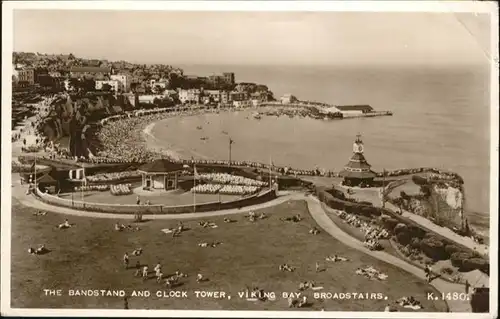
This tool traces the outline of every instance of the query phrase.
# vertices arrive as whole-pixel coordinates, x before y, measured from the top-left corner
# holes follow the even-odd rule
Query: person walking
[[[123,260],[125,269],[128,269],[129,263],[129,258],[128,253],[125,253],[123,257]]]
[[[469,293],[470,285],[467,279],[465,282],[465,292],[468,296]]]

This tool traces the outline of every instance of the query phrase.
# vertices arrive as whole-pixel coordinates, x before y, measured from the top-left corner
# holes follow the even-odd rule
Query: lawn
[[[123,309],[123,300],[119,297],[69,297],[68,289],[122,289],[129,293],[133,290],[148,290],[152,293],[150,298],[130,297],[129,308],[135,309],[288,310],[287,300],[281,297],[281,292],[296,292],[301,281],[314,280],[318,286],[324,286],[323,292],[383,293],[389,300],[314,299],[310,290],[304,292],[312,303],[311,307],[302,309],[342,311],[382,311],[387,303],[403,296],[413,296],[423,303],[425,311],[445,311],[444,301],[427,301],[425,293],[434,291],[427,283],[397,268],[352,249],[339,242],[324,232],[312,236],[308,231],[315,223],[308,213],[305,201],[286,203],[264,210],[269,218],[250,222],[242,215],[233,215],[234,223],[223,223],[223,217],[210,218],[220,227],[214,229],[200,227],[198,223],[201,219],[184,221],[184,225],[191,229],[176,237],[162,233],[160,229],[177,226],[177,221],[157,220],[140,223],[141,230],[117,232],[112,229],[115,222],[130,222],[110,219],[99,219],[70,216],[68,220],[76,226],[66,230],[59,230],[54,227],[64,221],[65,216],[49,213],[45,216],[33,216],[34,210],[15,202],[12,211],[12,292],[11,299],[12,307],[33,308],[82,308]],[[146,281],[133,276],[134,269],[124,269],[121,258],[125,252],[129,252],[140,246],[145,250],[139,258],[140,264],[147,264],[152,268],[157,262],[161,262],[164,274],[170,274],[178,270],[189,275],[178,290],[188,291],[188,298],[159,298],[155,296],[156,290],[166,290],[152,278]],[[237,296],[247,286],[256,286],[268,292],[275,292],[277,297],[275,301],[253,302]],[[387,281],[373,281],[354,274],[355,268],[371,265],[389,276]],[[193,292],[198,289],[208,291],[225,291],[232,299],[195,298]],[[42,243],[52,251],[47,254],[34,256],[27,253],[28,247],[36,247]],[[326,256],[334,254],[347,257],[351,261],[327,265],[324,260]],[[304,219],[300,223],[284,222],[279,218],[301,213]],[[220,246],[213,248],[198,247],[198,242],[222,241]],[[45,296],[42,289],[62,289],[62,296]],[[293,272],[280,272],[277,266],[285,262],[297,269]],[[201,272],[209,281],[197,284],[194,277]],[[314,271],[316,261],[327,268],[321,272]],[[137,258],[131,258],[131,265],[135,265]]]

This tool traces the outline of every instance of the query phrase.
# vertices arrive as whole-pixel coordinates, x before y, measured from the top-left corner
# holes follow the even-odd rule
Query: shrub
[[[448,244],[445,246],[445,250],[450,256],[457,252],[463,251],[462,250],[462,248],[456,245],[452,244]]]
[[[442,268],[440,272],[443,274],[445,274],[450,275],[454,273],[454,270],[450,267],[445,267],[443,268]]]
[[[420,186],[423,185],[428,185],[429,183],[427,179],[421,176],[417,175],[413,175],[412,177],[412,181],[416,184]]]
[[[408,200],[410,197],[405,193],[407,192],[401,191],[400,194],[401,199],[404,200]]]
[[[398,233],[396,233],[396,237],[399,243],[403,245],[407,245],[410,244],[411,237],[409,235],[406,231],[401,231]]]
[[[420,191],[423,195],[423,196],[427,198],[428,197],[430,197],[432,193],[431,186],[427,185],[421,185],[420,187]]]
[[[471,271],[477,269],[485,273],[489,274],[489,263],[487,260],[480,258],[468,258],[470,259],[465,259],[463,260],[461,270],[467,272],[467,271]]]
[[[415,237],[411,239],[410,244],[411,247],[416,249],[420,249],[420,239]]]
[[[471,254],[467,252],[464,252],[460,251],[452,254],[450,258],[452,265],[459,268],[462,268],[464,260],[466,260],[472,258]]]
[[[394,231],[397,234],[404,231],[407,232],[407,228],[406,224],[403,223],[399,223],[395,226]]]
[[[360,201],[359,204],[368,206],[372,206],[374,205],[370,202],[366,201]]]
[[[420,239],[424,238],[426,234],[425,230],[414,225],[409,225],[408,227],[408,231],[411,237]]]
[[[428,238],[424,238],[421,242],[421,248],[423,253],[427,256],[434,260],[444,260],[449,258],[444,248],[445,247],[442,241],[434,237],[430,237]]]
[[[395,228],[398,223],[398,220],[390,217],[389,218],[385,218],[382,222],[385,229],[386,228],[387,230],[392,232]]]

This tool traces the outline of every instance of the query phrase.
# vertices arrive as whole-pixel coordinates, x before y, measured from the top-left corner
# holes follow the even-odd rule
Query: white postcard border
[[[497,316],[498,280],[498,143],[499,114],[498,105],[498,11],[494,2],[461,1],[347,1],[268,1],[264,2],[252,1],[128,1],[40,1],[12,2],[2,3],[2,116],[4,120],[2,124],[2,192],[1,203],[2,207],[1,226],[1,309],[2,315],[17,316],[90,316],[129,317],[133,316],[154,317],[170,316],[189,317],[274,317],[289,318],[293,317],[314,318],[354,318],[359,317],[382,318],[446,318],[451,316],[455,318],[488,318]],[[258,311],[157,310],[109,310],[95,309],[91,310],[69,309],[18,309],[10,307],[10,289],[11,217],[9,213],[11,209],[11,161],[12,155],[10,151],[11,139],[11,104],[12,90],[11,75],[13,36],[13,9],[37,9],[148,10],[228,11],[323,11],[420,12],[466,12],[487,13],[491,15],[491,54],[494,62],[491,67],[491,98],[490,191],[490,269],[490,314],[458,313],[395,313],[373,312]]]

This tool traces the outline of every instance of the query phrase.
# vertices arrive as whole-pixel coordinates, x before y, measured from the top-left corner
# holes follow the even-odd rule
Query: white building
[[[222,91],[218,90],[204,90],[204,96],[208,97],[208,98],[217,103],[221,102],[222,98]]]
[[[189,90],[180,89],[179,92],[179,99],[181,102],[182,103],[188,103],[186,102],[195,103],[199,103],[200,101],[200,90],[196,89],[187,89]]]
[[[110,78],[111,80],[115,80],[119,82],[120,82],[124,92],[129,92],[130,90],[130,81],[131,83],[129,76],[125,74],[118,74],[114,75],[111,75]]]
[[[116,80],[97,80],[95,86],[96,90],[102,90],[103,86],[106,84],[110,85],[113,92],[117,93],[119,92],[123,92],[123,87],[121,82]]]
[[[290,94],[286,94],[281,97],[281,103],[284,104],[288,104],[293,103],[298,101],[298,99],[294,96]]]
[[[166,96],[162,95],[139,95],[138,98],[139,103],[144,103],[153,104],[154,100],[157,99],[162,99]]]
[[[261,100],[257,99],[252,99],[251,102],[252,106],[259,106],[261,104]]]
[[[241,108],[248,107],[252,106],[252,102],[249,100],[244,100],[242,101],[233,101],[233,106],[236,107]]]

